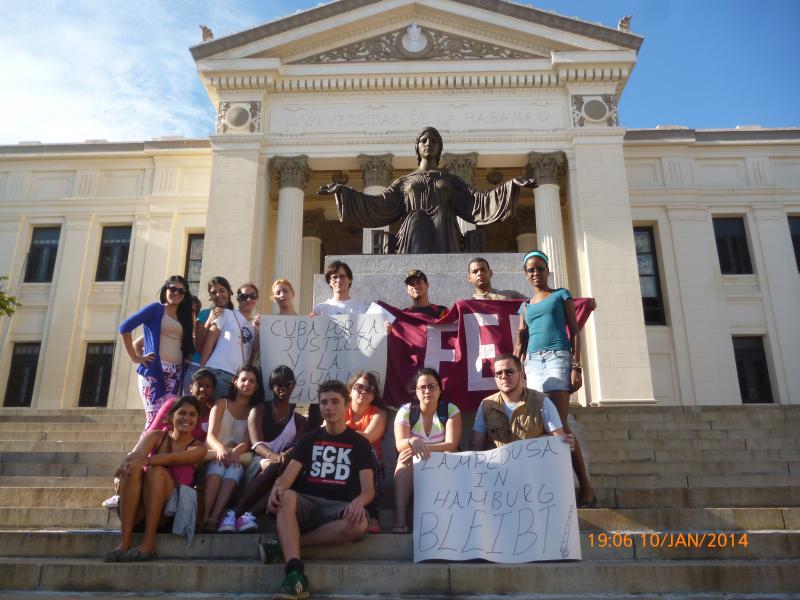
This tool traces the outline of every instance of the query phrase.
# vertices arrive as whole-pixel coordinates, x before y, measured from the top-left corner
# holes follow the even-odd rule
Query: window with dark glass
[[[640,285],[645,321],[646,325],[665,325],[666,321],[658,267],[653,227],[634,227],[634,235]]]
[[[752,274],[753,270],[751,264],[744,221],[740,216],[731,218],[712,218],[721,271],[722,275],[739,274]]]
[[[796,216],[790,216],[788,219],[790,232],[795,255],[796,264],[799,272],[800,270],[800,217]]]
[[[40,343],[14,343],[5,394],[4,407],[27,407],[31,405],[40,349]]]
[[[124,281],[126,273],[131,235],[131,226],[108,226],[103,228],[97,271],[96,281]]]
[[[188,237],[187,254],[185,272],[184,276],[187,281],[190,292],[195,296],[198,296],[202,265],[204,241],[204,234],[190,234]]]
[[[114,343],[89,343],[87,347],[78,405],[84,407],[105,407],[107,404],[110,386],[114,347]]]
[[[772,403],[773,401],[766,357],[762,338],[749,336],[733,336],[733,343],[734,353],[742,403]]]
[[[60,235],[60,227],[35,227],[33,231],[25,271],[24,282],[52,282]]]

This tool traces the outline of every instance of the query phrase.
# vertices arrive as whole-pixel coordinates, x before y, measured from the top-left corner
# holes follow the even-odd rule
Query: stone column
[[[320,268],[321,248],[322,242],[320,237],[314,236],[304,236],[302,239],[302,276],[301,295],[296,297],[297,307],[299,314],[303,315],[309,313],[313,307],[314,275],[320,272]]]
[[[363,181],[363,192],[366,194],[375,195],[379,194],[388,186],[392,179],[393,175],[392,160],[393,154],[373,155],[360,154],[357,158],[358,164],[362,171]],[[381,231],[388,232],[390,227],[386,227],[371,229],[363,229],[362,253],[367,254],[372,254],[372,239],[373,231]]]
[[[525,233],[517,235],[517,242],[518,252],[525,253],[537,248],[537,233]]]
[[[459,177],[471,186],[474,185],[474,173],[478,158],[478,153],[454,154],[444,153],[441,159],[444,170]],[[467,233],[476,229],[476,224],[468,222],[457,216],[457,222],[462,235],[466,235]]]
[[[539,247],[550,259],[549,265],[554,285],[558,287],[568,287],[565,247],[560,198],[559,175],[564,172],[566,165],[566,158],[563,152],[546,153],[532,152],[528,156],[528,176],[535,178],[539,185],[534,191],[534,204],[537,240]]]
[[[293,284],[298,298],[302,296],[301,266],[304,190],[310,176],[306,156],[285,157],[277,156],[272,159],[270,165],[273,175],[277,177],[279,189],[279,201],[276,236],[274,278],[286,278]]]

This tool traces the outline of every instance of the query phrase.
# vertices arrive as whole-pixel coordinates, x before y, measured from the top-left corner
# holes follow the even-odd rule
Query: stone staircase
[[[526,598],[742,598],[800,597],[800,439],[794,434],[800,424],[800,406],[733,406],[729,407],[641,407],[577,409],[576,418],[583,431],[600,508],[579,511],[583,562],[504,565],[476,563],[413,563],[411,535],[371,535],[364,542],[333,549],[308,549],[308,572],[314,598],[341,597],[433,598],[512,594]],[[262,597],[276,589],[282,578],[282,566],[263,566],[258,560],[258,543],[273,536],[269,534],[198,535],[188,548],[183,538],[161,534],[158,545],[161,560],[140,564],[105,564],[98,558],[116,544],[117,517],[99,505],[111,492],[111,473],[140,434],[142,411],[0,409],[0,598],[155,597],[178,592],[193,598]],[[725,547],[681,547],[677,533],[724,532]]]

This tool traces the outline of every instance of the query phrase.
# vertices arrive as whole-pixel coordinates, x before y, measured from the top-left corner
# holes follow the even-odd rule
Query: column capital
[[[357,158],[357,162],[362,172],[364,188],[376,186],[384,187],[388,186],[393,176],[393,169],[392,165],[393,155],[389,154],[375,155],[360,154]]]
[[[441,162],[445,171],[459,177],[467,183],[473,186],[474,180],[474,173],[478,160],[478,153],[473,152],[462,154],[444,153],[441,158]]]
[[[310,177],[310,172],[308,166],[308,156],[304,155],[287,157],[283,156],[276,156],[271,159],[270,164],[271,173],[278,178],[278,186],[279,190],[290,186],[304,191]]]
[[[566,154],[562,151],[548,153],[532,152],[528,153],[528,161],[526,169],[528,177],[533,177],[539,185],[548,184],[558,184],[559,176],[565,172],[566,168]]]

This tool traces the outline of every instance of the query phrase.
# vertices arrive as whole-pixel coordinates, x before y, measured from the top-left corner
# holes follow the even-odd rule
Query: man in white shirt
[[[352,271],[348,264],[342,261],[337,260],[329,264],[325,272],[325,279],[332,291],[331,298],[315,305],[312,312],[312,316],[318,315],[329,316],[340,314],[363,314],[368,311],[370,304],[350,297],[350,289],[353,279]]]

